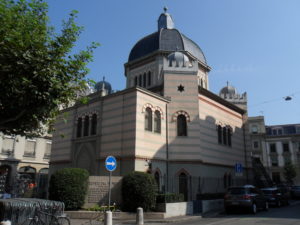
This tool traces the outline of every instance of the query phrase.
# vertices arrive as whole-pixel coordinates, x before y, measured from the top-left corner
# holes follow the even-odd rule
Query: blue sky
[[[210,90],[215,93],[219,93],[220,89],[225,86],[227,81],[237,89],[239,93],[247,92],[249,116],[265,115],[266,125],[300,123],[300,10],[300,1],[295,0],[186,0],[53,0],[48,0],[50,22],[59,30],[62,19],[67,19],[70,11],[74,9],[79,11],[77,22],[85,28],[76,45],[75,51],[85,48],[91,42],[95,41],[101,44],[94,53],[94,62],[89,64],[90,71],[89,78],[99,81],[104,75],[107,81],[111,83],[114,90],[121,90],[125,88],[124,64],[127,62],[130,50],[139,39],[157,30],[157,20],[164,6],[168,6],[168,12],[172,15],[177,29],[198,44],[205,54],[208,64],[212,69],[209,74]],[[292,96],[292,101],[284,101],[285,96]]]

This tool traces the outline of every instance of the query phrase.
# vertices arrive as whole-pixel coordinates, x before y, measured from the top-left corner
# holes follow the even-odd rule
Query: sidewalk
[[[162,219],[146,219],[144,220],[144,224],[151,224],[168,223],[172,223],[179,222],[196,220],[205,217],[216,217],[218,216],[220,212],[211,212],[204,215],[196,215],[184,216],[174,217]],[[100,225],[104,224],[103,222],[91,221],[83,219],[71,219],[71,225]],[[124,224],[131,225],[135,225],[137,221],[133,220],[117,220],[113,219],[113,225],[120,225]]]

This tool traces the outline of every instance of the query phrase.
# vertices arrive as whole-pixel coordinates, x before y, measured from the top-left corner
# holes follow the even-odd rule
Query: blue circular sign
[[[108,156],[105,161],[105,166],[108,171],[114,171],[116,169],[117,163],[116,158],[113,156]]]

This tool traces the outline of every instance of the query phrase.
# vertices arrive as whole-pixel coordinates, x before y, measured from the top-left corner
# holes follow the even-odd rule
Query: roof
[[[132,49],[129,55],[128,62],[136,60],[152,53],[156,51],[172,52],[177,51],[186,51],[197,59],[201,62],[206,65],[206,59],[203,52],[199,46],[194,42],[184,35],[180,33],[177,29],[167,29],[163,28],[158,31],[151,34],[143,38],[136,43]]]

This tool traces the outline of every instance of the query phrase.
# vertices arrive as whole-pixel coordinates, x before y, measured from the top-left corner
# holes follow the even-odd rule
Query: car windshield
[[[229,194],[238,194],[236,195],[242,194],[246,194],[247,192],[245,188],[230,188],[228,191]]]

